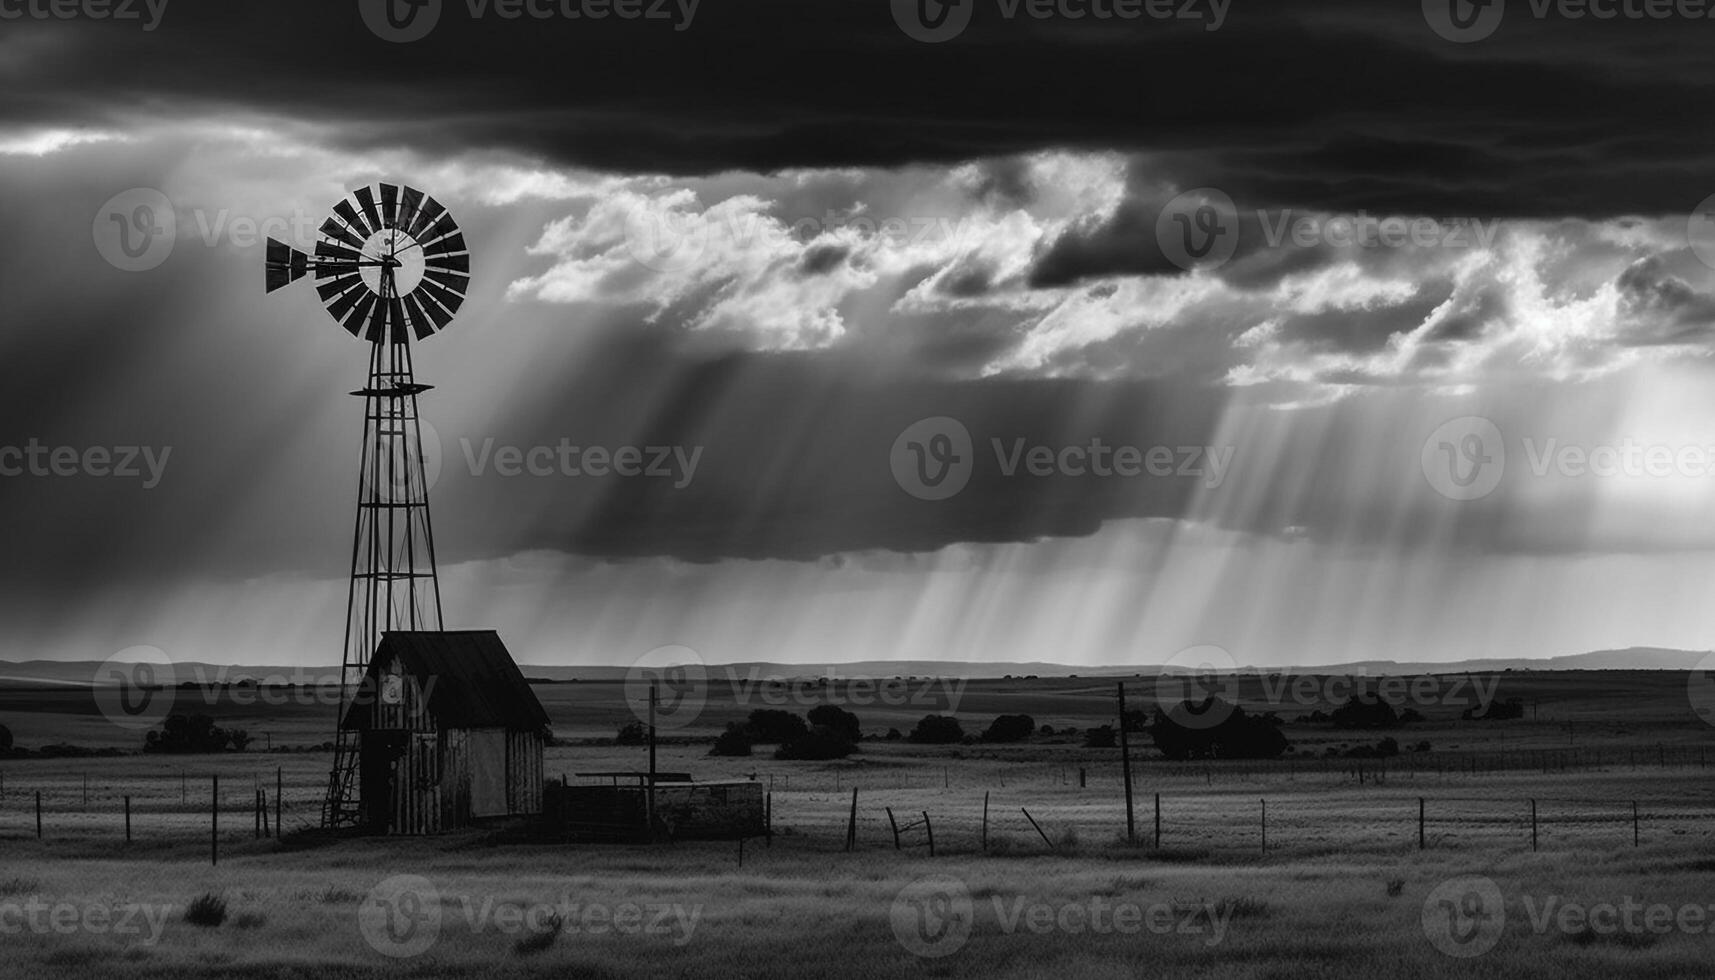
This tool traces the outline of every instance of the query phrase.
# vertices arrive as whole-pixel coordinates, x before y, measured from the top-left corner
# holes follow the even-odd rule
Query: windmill
[[[364,427],[343,654],[340,718],[344,716],[383,633],[394,630],[439,631],[442,618],[417,396],[432,388],[415,380],[410,345],[445,328],[463,303],[469,287],[470,258],[464,236],[446,207],[414,188],[384,184],[360,188],[339,203],[321,226],[313,257],[270,237],[266,255],[266,289],[268,294],[313,274],[318,295],[335,321],[370,346],[367,383],[352,394],[364,400]],[[335,756],[321,818],[324,828],[351,826],[358,822],[356,737],[336,721]]]

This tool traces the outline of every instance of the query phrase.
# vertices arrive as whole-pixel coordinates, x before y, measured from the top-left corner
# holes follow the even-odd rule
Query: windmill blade
[[[317,243],[315,254],[318,259],[329,259],[341,262],[357,263],[363,256],[357,249],[350,248],[336,243],[323,241]]]
[[[341,200],[334,208],[335,214],[361,238],[365,239],[374,234],[376,229],[370,227],[356,211],[349,201]]]
[[[356,285],[352,286],[329,305],[328,310],[335,320],[341,320],[365,297],[375,296],[360,280]]]
[[[463,234],[455,231],[452,235],[424,248],[424,255],[428,257],[468,251]]]
[[[454,311],[446,308],[426,289],[419,289],[408,298],[419,301],[423,310],[433,322],[435,331],[444,330],[453,318]]]
[[[354,336],[361,336],[362,328],[371,308],[376,305],[377,296],[366,288],[360,291],[358,302],[342,322],[345,329]]]
[[[412,226],[406,230],[410,236],[420,242],[427,240],[423,232],[443,215],[447,213],[445,208],[432,197],[425,197],[424,202],[414,218]]]
[[[464,301],[463,297],[425,279],[418,288],[427,296],[443,307],[450,313],[456,313],[461,308]]]
[[[422,234],[413,236],[420,242],[429,243],[436,242],[447,236],[458,232],[458,226],[450,212],[444,212]]]
[[[378,343],[387,337],[387,323],[389,311],[389,304],[378,297],[373,306],[364,335],[364,339],[372,343]]]
[[[469,255],[464,253],[459,255],[439,256],[428,257],[425,261],[426,267],[448,272],[469,273]]]
[[[392,329],[390,335],[391,343],[404,343],[408,341],[408,329],[405,315],[401,299],[395,295],[387,300],[387,305]]]
[[[320,232],[323,236],[333,239],[354,249],[361,249],[364,244],[364,239],[354,234],[338,221],[331,217],[320,227]]]
[[[402,198],[398,216],[398,227],[408,231],[415,220],[420,207],[424,199],[423,193],[407,185],[402,188]]]
[[[381,215],[384,229],[396,228],[398,187],[383,182],[380,186],[381,200]]]
[[[424,273],[425,281],[430,281],[462,295],[468,292],[470,277],[433,268],[425,268]]]
[[[365,186],[358,189],[354,195],[360,207],[372,230],[379,230],[382,226],[381,218],[377,209],[372,188]]]
[[[327,303],[335,297],[346,292],[355,286],[362,285],[361,277],[356,273],[350,273],[335,278],[316,287],[318,294],[324,303]]]
[[[266,270],[266,292],[271,293],[303,277],[307,272],[308,258],[306,254],[271,237],[267,239],[265,260]]]

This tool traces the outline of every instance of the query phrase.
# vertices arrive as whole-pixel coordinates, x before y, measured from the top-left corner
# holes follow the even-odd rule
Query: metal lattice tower
[[[429,482],[419,410],[419,395],[432,388],[415,380],[411,344],[445,328],[462,304],[469,287],[469,255],[462,234],[444,206],[412,188],[384,184],[355,191],[325,222],[313,257],[272,239],[268,242],[267,285],[269,293],[314,272],[318,291],[330,314],[370,347],[367,383],[352,394],[364,400],[364,426],[342,664],[340,709],[335,726],[335,756],[323,809],[322,825],[331,829],[359,823],[357,734],[340,726],[384,632],[395,630],[440,631],[443,623],[429,505]]]

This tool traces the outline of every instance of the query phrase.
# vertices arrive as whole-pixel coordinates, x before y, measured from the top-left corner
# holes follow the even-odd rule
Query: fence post
[[[1533,852],[1538,851],[1538,824],[1537,801],[1533,798],[1530,802],[1531,824],[1531,839]]]
[[[927,837],[929,857],[935,857],[935,850],[934,839],[931,821],[927,811],[922,812]]]
[[[211,802],[211,865],[218,865],[218,838],[219,788],[218,773],[211,777],[212,781]]]
[[[131,798],[128,794],[124,799],[125,840],[129,844],[132,840],[131,807]]]
[[[1079,788],[1081,789],[1086,788],[1087,778],[1087,772],[1084,767],[1080,767],[1079,772]]]
[[[277,767],[276,775],[275,818],[274,832],[276,837],[283,836],[283,767]]]
[[[41,793],[38,789],[35,793],[36,836],[39,840],[43,837],[42,806]]]
[[[901,845],[899,835],[899,829],[893,813],[890,807],[884,807],[889,820],[890,826],[895,844],[896,851],[901,850]]]
[[[1052,851],[1057,850],[1051,840],[1028,812],[1027,809],[1021,808],[1022,812],[1050,849]]]
[[[1261,853],[1266,858],[1267,848],[1266,799],[1261,799]]]
[[[1117,691],[1119,714],[1119,732],[1126,811],[1127,839],[1128,843],[1135,843],[1135,821],[1133,801],[1133,788],[1127,729],[1125,691],[1124,682],[1118,682]]]
[[[1420,796],[1419,803],[1418,836],[1419,838],[1419,849],[1422,850],[1426,849],[1426,799]]]
[[[849,852],[855,850],[857,809],[858,801],[858,788],[854,786],[852,793],[852,799],[848,824],[845,850]]]
[[[1157,792],[1154,796],[1154,841],[1155,849],[1159,850],[1161,846],[1162,834],[1162,821],[1161,794]]]
[[[765,794],[765,847],[771,847],[773,834],[772,827],[772,791]]]

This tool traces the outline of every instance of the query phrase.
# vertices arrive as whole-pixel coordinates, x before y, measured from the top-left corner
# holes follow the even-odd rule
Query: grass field
[[[1382,763],[1328,758],[1324,750],[1375,736],[1289,724],[1298,754],[1282,763],[1167,763],[1140,748],[1136,762],[1136,840],[1128,842],[1118,753],[1057,736],[1004,746],[866,741],[859,756],[825,764],[708,757],[706,744],[664,745],[659,765],[709,778],[755,777],[772,787],[776,838],[736,843],[682,843],[651,848],[530,843],[508,828],[420,840],[253,839],[251,801],[280,775],[288,830],[314,823],[329,757],[323,752],[10,760],[0,764],[0,920],[7,976],[535,976],[982,977],[1707,976],[1715,887],[1715,783],[1702,755],[1715,734],[1687,701],[1685,674],[1506,675],[1497,693],[1532,704],[1524,720],[1464,722],[1458,704],[1424,703],[1426,718],[1399,736],[1434,748]],[[576,684],[542,689],[563,743],[549,749],[548,776],[641,767],[642,751],[597,742],[630,716],[616,685]],[[1059,729],[1112,722],[1111,681],[973,682],[957,706],[969,730],[1001,712],[1025,711]],[[0,717],[26,745],[108,732],[67,704],[38,701],[26,712],[13,694]],[[289,746],[325,739],[310,707],[215,706]],[[751,708],[724,692],[675,737],[702,738]],[[937,846],[895,850],[884,807],[907,820],[930,814]],[[910,728],[922,706],[855,706],[867,729]],[[209,865],[209,776],[221,775],[221,862]],[[226,902],[220,925],[187,922],[187,910],[204,894]],[[842,850],[853,789],[858,789],[858,848]],[[44,838],[35,838],[35,792],[44,794]],[[131,796],[134,840],[124,841],[124,797]],[[1154,842],[1155,794],[1162,796],[1162,846]]]

